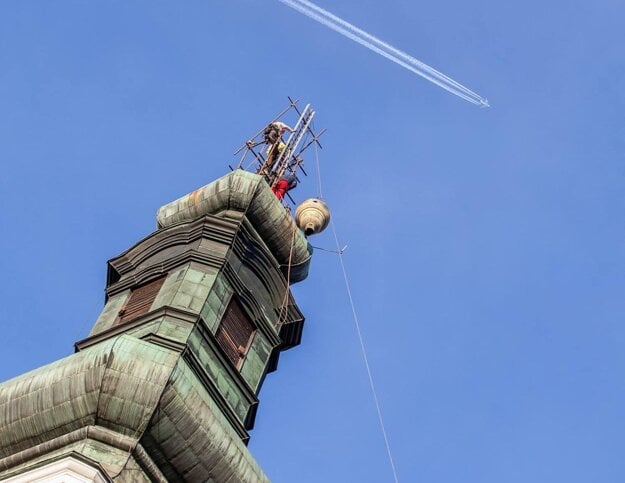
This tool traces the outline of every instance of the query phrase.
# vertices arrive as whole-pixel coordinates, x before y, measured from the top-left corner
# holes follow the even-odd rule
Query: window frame
[[[132,288],[127,298],[122,306],[119,310],[113,326],[123,325],[133,321],[149,313],[150,309],[161,290],[168,275],[164,275]]]
[[[214,333],[214,337],[217,344],[224,354],[226,358],[239,373],[248,354],[258,329],[236,296],[232,296],[225,309]],[[239,322],[239,329],[244,329],[243,334],[238,335],[247,335],[244,345],[238,343],[242,341],[237,339],[237,334],[233,333],[238,329],[233,325],[227,326]],[[237,354],[237,360],[233,360],[232,354]],[[225,343],[228,347],[223,347]]]

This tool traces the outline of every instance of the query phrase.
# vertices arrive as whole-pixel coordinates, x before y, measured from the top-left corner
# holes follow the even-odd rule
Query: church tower
[[[258,395],[265,376],[277,368],[279,354],[300,343],[304,318],[293,299],[288,285],[306,279],[312,252],[306,236],[324,228],[330,215],[323,201],[312,199],[301,204],[293,218],[268,179],[265,158],[260,157],[258,174],[239,169],[157,210],[157,230],[108,262],[105,306],[87,338],[76,342],[73,355],[0,384],[0,480],[11,482],[43,481],[66,482],[153,482],[181,481],[200,482],[260,482],[269,481],[246,447],[258,406]],[[287,143],[274,170],[291,168],[296,157],[294,144]]]

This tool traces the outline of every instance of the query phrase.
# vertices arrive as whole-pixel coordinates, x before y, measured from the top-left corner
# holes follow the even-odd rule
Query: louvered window
[[[225,313],[215,335],[217,341],[219,345],[224,351],[231,362],[237,369],[241,366],[253,337],[255,330],[254,326],[251,321],[242,308],[238,301],[233,298],[226,309]]]
[[[122,324],[135,319],[147,313],[149,310],[165,280],[165,276],[147,283],[132,290],[130,296],[127,301],[119,312],[119,316],[117,324]]]

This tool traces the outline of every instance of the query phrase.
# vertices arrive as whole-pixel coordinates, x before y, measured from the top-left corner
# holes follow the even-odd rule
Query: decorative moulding
[[[25,472],[4,480],[4,483],[23,483],[27,482],[36,483],[108,483],[110,480],[103,475],[100,470],[90,465],[83,462],[72,456],[68,456],[61,459]]]

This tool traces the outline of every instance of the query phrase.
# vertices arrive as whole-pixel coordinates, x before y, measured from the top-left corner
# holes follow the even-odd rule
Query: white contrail
[[[469,89],[419,60],[362,30],[328,11],[306,0],[278,0],[282,3],[296,10],[354,41],[360,44],[435,84],[451,93],[481,107],[489,107],[488,101]]]

